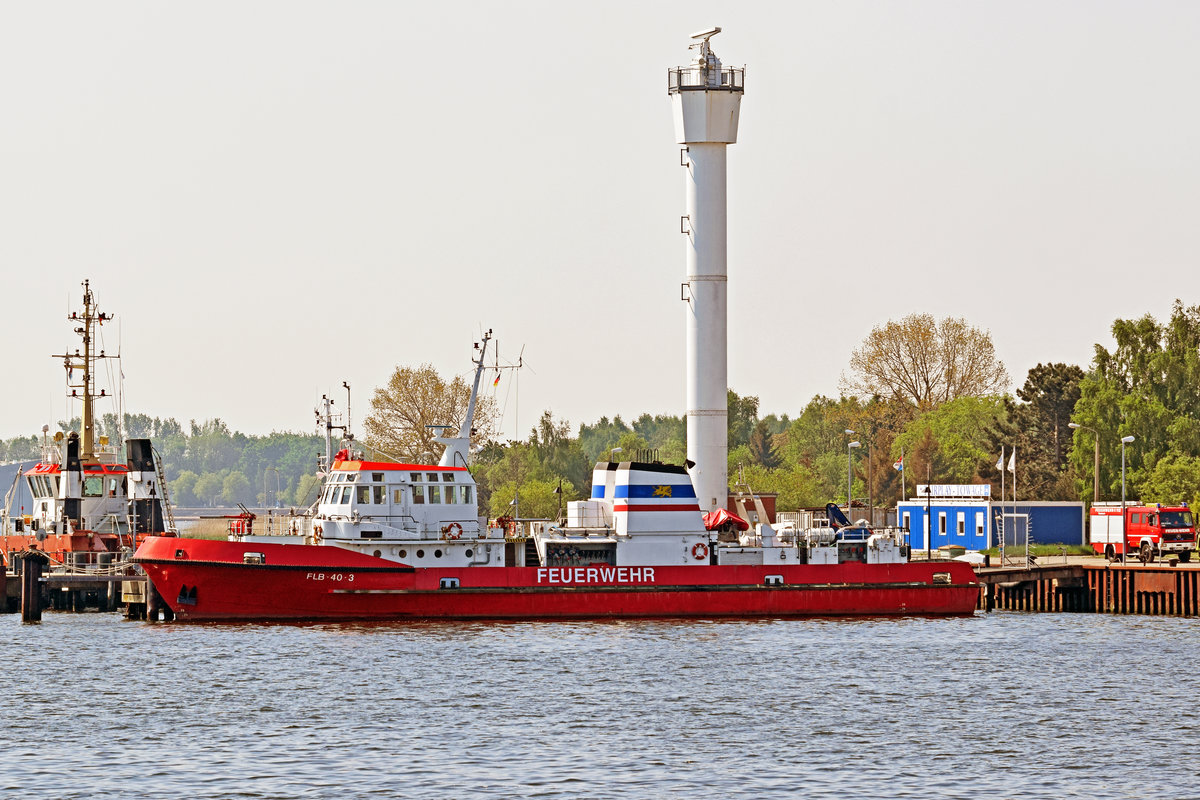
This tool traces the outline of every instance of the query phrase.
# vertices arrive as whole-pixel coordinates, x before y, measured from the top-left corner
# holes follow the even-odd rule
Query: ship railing
[[[115,552],[109,551],[72,551],[65,554],[65,559],[57,559],[49,554],[45,554],[50,559],[53,571],[74,574],[105,575],[126,575],[136,567],[130,558],[131,550]]]
[[[458,538],[478,538],[481,533],[486,537],[487,527],[481,527],[477,518],[447,518],[434,521],[428,521],[419,527],[422,539],[445,539],[451,532],[451,526],[458,526]]]

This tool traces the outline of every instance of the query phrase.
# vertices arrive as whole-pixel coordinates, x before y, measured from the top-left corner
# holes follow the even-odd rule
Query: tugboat
[[[103,436],[96,436],[95,401],[112,396],[95,385],[96,364],[99,360],[117,358],[97,349],[98,328],[115,317],[99,311],[88,281],[83,281],[83,310],[71,313],[67,319],[81,339],[81,348],[52,357],[62,360],[66,373],[69,396],[82,401],[81,431],[58,432],[51,438],[44,434],[40,462],[18,474],[8,492],[4,509],[0,513],[0,558],[6,568],[14,567],[14,555],[34,551],[49,559],[51,569],[93,570],[120,562],[122,553],[130,555],[147,535],[174,535],[174,526],[166,491],[166,481],[150,440],[138,438],[126,440],[124,456]],[[32,499],[32,509],[11,509],[18,482],[23,480]]]
[[[470,432],[488,341],[480,343],[468,410],[456,436],[437,439],[446,449],[437,465],[372,462],[352,450],[352,438],[331,459],[321,495],[311,512],[280,521],[279,533],[253,533],[252,517],[232,521],[229,541],[148,537],[133,556],[179,620],[312,620],[507,619],[937,614],[971,615],[980,591],[971,566],[961,562],[908,562],[902,532],[856,526],[807,530],[777,529],[764,521],[732,538],[706,526],[687,467],[653,462],[600,462],[594,466],[591,499],[569,502],[565,519],[522,524],[504,517],[490,521],[478,516],[476,486],[468,466]],[[331,425],[326,417],[327,454],[332,450]]]

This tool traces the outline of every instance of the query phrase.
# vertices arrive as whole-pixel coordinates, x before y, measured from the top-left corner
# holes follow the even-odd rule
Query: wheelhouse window
[[[457,487],[459,491],[460,504],[469,504],[473,502],[472,497],[472,487],[468,485]]]
[[[95,475],[97,476],[88,476],[83,479],[83,497],[98,497],[102,495],[103,489],[103,476]]]
[[[413,493],[413,504],[425,504],[425,487],[421,485],[413,485],[412,489]]]
[[[441,504],[441,486],[428,486],[429,498],[429,504]]]
[[[352,487],[342,487],[340,494],[340,499],[338,500],[338,504],[349,504],[352,497]]]
[[[442,473],[442,482],[453,483],[455,478],[454,473]]]
[[[386,486],[373,486],[372,489],[373,504],[381,505],[387,502]]]
[[[384,482],[384,473],[380,472],[373,472],[371,480],[374,482]]]
[[[403,500],[403,489],[399,487],[393,487],[392,491],[393,493],[393,498],[392,502],[394,505],[398,505],[402,504]]]
[[[427,473],[426,477],[428,482],[438,482],[439,478],[437,473]]]
[[[370,496],[371,498],[370,486],[359,486],[357,489],[357,501],[359,505],[371,504]]]

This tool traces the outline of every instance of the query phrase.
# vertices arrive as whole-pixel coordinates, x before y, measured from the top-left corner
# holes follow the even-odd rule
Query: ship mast
[[[83,323],[74,330],[82,339],[83,347],[82,354],[77,347],[73,354],[54,355],[53,358],[62,358],[67,375],[67,388],[71,390],[71,398],[79,398],[82,390],[81,440],[80,459],[85,462],[96,462],[94,399],[106,396],[105,390],[95,393],[93,362],[107,357],[102,349],[97,355],[94,346],[93,325],[100,326],[103,322],[113,320],[113,315],[99,312],[88,279],[82,283],[84,290],[84,306],[82,316],[77,312],[72,312],[68,320],[74,323]],[[74,374],[77,369],[81,371],[81,382],[74,383]]]

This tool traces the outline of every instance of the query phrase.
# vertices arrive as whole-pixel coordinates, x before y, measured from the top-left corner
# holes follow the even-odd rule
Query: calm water
[[[0,796],[7,797],[688,798],[753,797],[1200,798],[1199,620],[1003,613],[965,619],[570,622],[566,623],[370,625],[193,625],[127,622],[114,615],[56,613],[37,626],[22,626],[17,615],[0,616],[5,646],[0,657]]]

